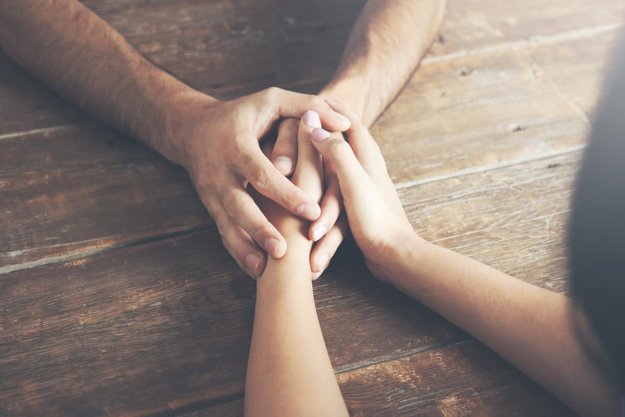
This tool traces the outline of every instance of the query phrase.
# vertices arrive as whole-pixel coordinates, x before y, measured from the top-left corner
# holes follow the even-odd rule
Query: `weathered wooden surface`
[[[188,408],[196,403],[207,404],[241,395],[254,301],[254,283],[239,272],[217,241],[214,229],[198,234],[145,243],[68,262],[27,269],[0,276],[0,303],[6,312],[0,323],[3,350],[0,366],[3,376],[0,404],[12,404],[4,410],[10,415],[35,413],[45,405],[59,413],[95,414],[100,406],[113,414],[139,415],[148,403],[154,412]],[[409,215],[424,236],[452,248],[488,261],[494,266],[548,286],[562,288],[563,278],[559,251],[571,180],[579,154],[575,153],[433,183],[420,184],[400,191]],[[318,311],[331,357],[338,373],[437,348],[466,339],[465,335],[392,288],[376,283],[366,272],[354,251],[346,250],[315,288]],[[82,382],[80,390],[68,395],[68,385],[88,369],[89,379]],[[445,379],[449,394],[459,390],[452,377]],[[515,257],[500,257],[507,248],[515,249]],[[44,405],[35,400],[45,398]]]
[[[380,119],[373,131],[380,142],[394,180],[401,186],[437,175],[444,175],[479,166],[491,166],[574,149],[584,142],[589,124],[588,115],[600,86],[599,75],[614,31],[586,38],[557,42],[557,48],[547,44],[425,64],[395,103]],[[5,138],[0,156],[0,206],[4,207],[0,220],[9,225],[0,234],[0,262],[6,271],[59,256],[79,256],[100,249],[204,226],[210,222],[183,172],[134,142],[97,124],[90,124]],[[569,75],[576,81],[571,88],[558,87],[556,83],[564,84]],[[31,150],[25,156],[22,151],[26,145]],[[588,59],[577,59],[580,52]],[[123,204],[112,205],[117,200]]]
[[[0,139],[0,374],[0,415],[136,416],[183,415],[190,417],[242,415],[242,389],[253,314],[254,286],[228,257],[183,170],[70,106],[0,55]],[[599,92],[609,49],[625,19],[625,3],[609,0],[498,2],[490,0],[450,1],[442,33],[417,75],[373,128],[414,228],[427,238],[541,286],[566,292],[563,238],[572,183]],[[357,416],[502,416],[570,416],[571,412],[465,334],[401,294],[372,280],[351,244],[346,246],[315,290],[318,311],[332,360],[350,408]],[[312,91],[329,78],[363,0],[305,2],[288,0],[246,1],[89,0],[84,2],[112,24],[153,61],[198,88],[225,98],[274,84]]]

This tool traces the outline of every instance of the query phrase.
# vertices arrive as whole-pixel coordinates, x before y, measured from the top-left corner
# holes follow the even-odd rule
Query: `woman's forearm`
[[[415,245],[406,245],[403,253],[398,254],[397,268],[391,272],[394,285],[471,334],[527,375],[539,383],[583,416],[618,416],[618,396],[608,377],[600,372],[589,359],[578,340],[571,322],[572,304],[569,298],[516,279],[473,260],[415,237]]]
[[[257,282],[257,298],[252,341],[247,373],[245,400],[245,415],[249,417],[280,416],[348,416],[347,411],[335,378],[320,328],[314,303],[310,269],[308,260],[311,243],[304,235],[299,233],[287,239],[289,250],[281,260],[270,259],[263,274]]]

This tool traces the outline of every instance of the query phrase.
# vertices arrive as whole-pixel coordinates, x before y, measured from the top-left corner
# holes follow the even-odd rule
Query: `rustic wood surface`
[[[244,375],[252,325],[255,288],[224,251],[212,221],[202,207],[184,171],[124,135],[109,128],[65,102],[0,54],[0,177],[0,415],[241,417]],[[489,0],[449,0],[444,28],[418,72],[373,128],[412,224],[424,237],[545,288],[566,292],[564,234],[573,182],[598,98],[611,46],[625,20],[625,3],[615,0],[567,0],[508,2]],[[315,289],[317,308],[332,361],[350,410],[357,416],[573,416],[569,410],[469,336],[395,290],[376,282],[367,272],[353,244],[347,242]],[[365,0],[243,0],[239,1],[89,0],[84,2],[119,30],[148,58],[198,89],[226,98],[274,85],[312,92],[332,75],[349,31]]]

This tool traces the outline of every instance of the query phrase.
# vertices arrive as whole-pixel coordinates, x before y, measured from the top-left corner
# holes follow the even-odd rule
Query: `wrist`
[[[347,106],[350,110],[354,112],[359,119],[368,126],[373,122],[368,120],[367,115],[366,102],[364,94],[364,87],[365,81],[357,76],[353,76],[333,80],[319,92],[320,97],[336,100]]]
[[[397,237],[394,241],[398,243],[390,249],[391,254],[390,259],[393,261],[386,264],[383,270],[384,280],[394,286],[401,288],[402,279],[410,275],[423,263],[422,260],[426,254],[429,248],[432,244],[422,238],[411,229],[402,236]]]
[[[280,276],[291,281],[296,277],[302,276],[305,281],[310,282],[312,273],[309,259],[312,246],[312,242],[300,233],[282,232],[287,244],[287,251],[285,255],[278,259],[268,257],[265,269],[258,283],[266,282],[266,277],[273,277]]]
[[[209,109],[219,103],[220,101],[180,83],[181,85],[165,94],[159,99],[156,110],[150,123],[153,128],[151,134],[153,139],[151,143],[156,150],[169,160],[188,169],[188,157],[190,152],[188,139],[194,136],[192,132],[206,118],[206,114]]]

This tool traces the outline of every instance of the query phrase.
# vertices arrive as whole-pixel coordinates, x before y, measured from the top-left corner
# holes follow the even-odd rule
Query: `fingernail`
[[[320,213],[320,209],[318,205],[314,204],[304,204],[298,208],[298,213],[300,216],[312,221],[316,220],[319,217]]]
[[[323,237],[327,231],[327,228],[324,226],[318,226],[313,229],[313,241],[317,241]]]
[[[290,157],[284,156],[280,156],[275,158],[273,162],[275,167],[285,176],[291,174],[293,170],[293,161]]]
[[[329,261],[329,259],[327,255],[321,255],[317,258],[316,265],[316,271],[320,273],[326,268]]]
[[[330,132],[327,131],[321,128],[317,128],[312,131],[312,138],[314,141],[321,142],[325,140],[331,136]]]
[[[321,123],[319,115],[314,111],[308,110],[303,116],[303,120],[304,124],[310,127],[316,128],[320,128],[321,127]]]
[[[245,258],[245,264],[248,271],[250,273],[254,276],[257,276],[260,272],[261,257],[256,254],[248,254]]]
[[[272,257],[277,258],[281,257],[283,254],[283,248],[281,243],[278,239],[274,238],[268,238],[265,242],[265,248]]]

